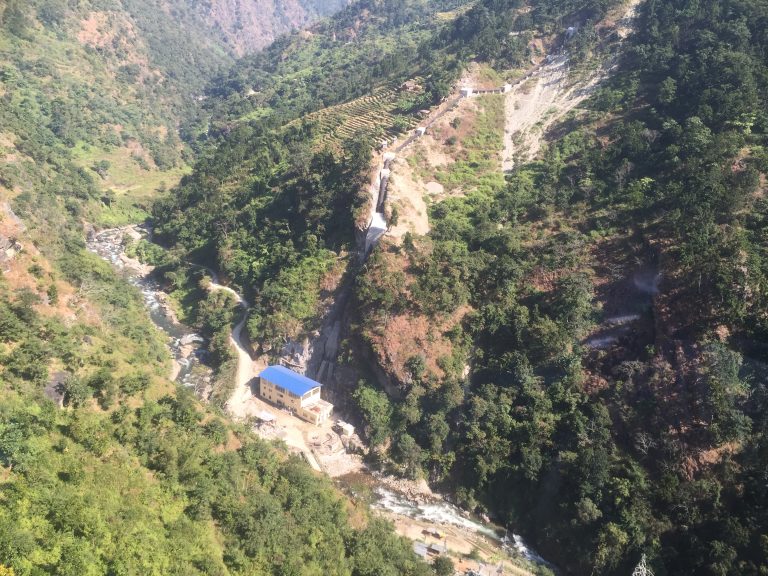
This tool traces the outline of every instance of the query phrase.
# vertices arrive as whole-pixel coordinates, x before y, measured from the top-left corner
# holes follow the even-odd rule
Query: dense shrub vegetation
[[[192,175],[184,179],[177,193],[158,202],[155,207],[158,237],[172,239],[195,257],[208,259],[245,291],[249,299],[255,298],[254,313],[248,326],[251,336],[267,343],[277,344],[287,337],[295,337],[318,316],[317,303],[322,278],[336,266],[336,252],[353,240],[354,221],[353,212],[363,185],[363,175],[369,161],[369,147],[363,143],[349,144],[345,157],[329,150],[313,151],[310,143],[302,143],[297,135],[281,139],[273,134],[263,136],[248,125],[237,128],[214,155],[201,161]]]
[[[673,2],[643,4],[637,32],[627,48],[620,72],[589,101],[587,115],[566,122],[542,161],[517,168],[503,187],[440,203],[432,209],[430,237],[405,242],[398,257],[405,258],[410,279],[387,283],[396,252],[373,254],[358,288],[360,311],[368,326],[376,326],[386,314],[426,314],[437,320],[468,301],[473,310],[449,337],[456,342],[472,339],[470,387],[460,389],[462,360],[439,381],[422,369],[412,370],[397,402],[360,391],[358,403],[373,438],[385,442],[380,416],[385,413],[393,444],[389,454],[409,473],[425,473],[451,487],[467,505],[485,507],[513,525],[523,525],[562,568],[575,573],[629,573],[643,552],[648,554],[656,574],[756,574],[767,570],[765,489],[756,482],[765,475],[765,415],[766,286],[764,181],[766,133],[765,7],[754,2]],[[660,267],[663,287],[652,308],[642,308],[639,333],[607,351],[591,352],[582,344],[602,315],[595,305],[611,269],[630,275],[635,260]]]
[[[7,200],[27,225],[10,222],[22,237],[23,252],[4,266],[0,284],[0,573],[14,575],[213,574],[431,574],[432,568],[416,559],[408,542],[395,536],[390,525],[357,509],[355,528],[348,522],[348,505],[328,482],[314,475],[302,461],[256,439],[244,428],[236,428],[167,380],[167,349],[158,331],[149,322],[139,292],[117,276],[109,264],[85,249],[85,223],[99,218],[123,196],[100,185],[118,166],[103,156],[133,147],[136,175],[156,173],[183,162],[176,124],[194,119],[194,101],[207,74],[228,58],[207,44],[207,39],[190,24],[188,11],[163,12],[166,1],[22,2],[14,0],[0,4],[0,123],[2,127],[0,174],[3,227],[16,217],[4,204]],[[231,300],[217,292],[197,309],[196,325],[214,340],[227,333],[234,314]],[[116,36],[102,46],[83,47],[76,39],[81,20],[98,8],[109,13],[107,30]],[[177,258],[143,242],[133,247],[137,254],[162,266]],[[135,207],[114,216],[122,219],[147,216]],[[229,352],[225,336],[217,351],[225,363]],[[142,40],[151,46],[142,53]]]
[[[336,256],[356,249],[353,229],[366,200],[365,179],[369,161],[369,147],[379,135],[363,129],[351,139],[332,138],[323,125],[301,119],[303,115],[389,87],[396,87],[407,79],[418,78],[423,90],[398,100],[398,111],[407,116],[446,97],[468,58],[481,57],[508,67],[522,63],[526,55],[526,36],[511,37],[508,33],[519,4],[512,2],[471,7],[458,17],[444,21],[437,14],[460,6],[451,0],[408,2],[398,0],[366,0],[352,4],[332,19],[314,26],[309,33],[297,33],[279,40],[262,53],[246,58],[210,85],[208,108],[213,118],[206,138],[215,137],[219,146],[207,152],[177,190],[154,206],[159,239],[215,266],[253,297],[256,305],[248,327],[251,338],[270,349],[317,327],[323,277],[333,271]],[[505,47],[497,54],[485,53],[488,46],[502,43]],[[474,159],[467,160],[465,172]]]
[[[254,300],[255,306],[248,328],[251,337],[268,349],[317,327],[322,289],[326,275],[337,275],[346,264],[344,254],[355,249],[355,222],[366,199],[365,185],[374,135],[363,130],[337,147],[329,144],[321,126],[300,120],[304,114],[357,97],[383,86],[394,86],[411,77],[440,70],[423,59],[439,27],[435,11],[455,7],[449,2],[375,1],[355,3],[332,19],[313,28],[311,35],[298,33],[278,41],[262,53],[246,59],[210,85],[212,134],[220,139],[217,148],[208,151],[176,191],[156,204],[154,213],[159,239],[217,267]],[[402,113],[414,112],[448,91],[448,83],[432,93],[428,89],[408,100]],[[442,74],[449,79],[459,73],[456,59]]]
[[[272,448],[240,431],[237,441],[226,423],[204,412],[188,393],[166,396],[133,409],[124,404],[109,414],[97,414],[87,407],[62,412],[33,391],[35,380],[25,376],[22,390],[5,387],[0,422],[0,460],[9,472],[2,485],[3,505],[0,514],[0,563],[15,570],[15,574],[210,574],[391,574],[428,575],[432,569],[416,560],[409,543],[395,536],[385,521],[371,518],[360,530],[349,527],[344,503],[326,482],[314,475],[299,457],[287,458]]]

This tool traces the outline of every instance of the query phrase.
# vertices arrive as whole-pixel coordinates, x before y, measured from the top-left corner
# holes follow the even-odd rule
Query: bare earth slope
[[[504,172],[511,170],[517,162],[524,162],[532,160],[540,150],[543,137],[547,130],[587,98],[602,81],[607,78],[612,67],[616,65],[615,56],[609,57],[601,63],[599,67],[581,78],[575,79],[570,76],[567,49],[560,53],[548,56],[546,63],[534,71],[529,79],[513,87],[506,97],[506,120],[502,166]],[[631,33],[636,9],[641,0],[631,0],[625,7],[616,27],[616,33],[621,40]]]

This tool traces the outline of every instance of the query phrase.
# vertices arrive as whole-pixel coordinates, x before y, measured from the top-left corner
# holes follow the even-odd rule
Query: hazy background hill
[[[280,35],[293,29],[301,28],[319,17],[327,16],[334,13],[347,4],[350,0],[202,0],[192,4],[202,22],[220,37],[229,50],[239,56],[251,53],[266,46]]]

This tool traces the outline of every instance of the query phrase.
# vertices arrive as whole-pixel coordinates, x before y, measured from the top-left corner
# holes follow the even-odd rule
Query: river
[[[399,534],[412,540],[417,551],[425,545],[446,546],[454,558],[459,557],[457,567],[460,571],[469,570],[477,575],[488,576],[506,574],[558,573],[558,569],[529,546],[521,535],[515,533],[513,529],[494,524],[486,517],[479,517],[468,512],[451,503],[445,496],[432,491],[424,480],[407,480],[363,467],[340,475],[331,474],[337,486],[349,496],[353,502],[362,501],[391,521]]]
[[[139,289],[153,324],[167,336],[169,351],[173,364],[173,369],[170,375],[171,379],[183,386],[193,388],[199,397],[205,398],[209,392],[213,375],[212,371],[204,362],[206,351],[204,339],[188,327],[177,321],[168,302],[168,297],[151,275],[151,268],[126,256],[123,241],[126,236],[136,239],[149,237],[147,229],[137,226],[128,226],[89,233],[86,243],[87,249],[111,263],[127,281]]]
[[[511,540],[507,534],[502,535],[498,528],[480,520],[472,518],[469,514],[457,507],[445,501],[418,502],[407,498],[403,495],[379,485],[375,490],[377,498],[373,503],[373,507],[385,510],[394,514],[411,518],[440,526],[452,526],[487,537],[508,552],[516,552],[525,559],[536,564],[541,564],[553,567],[548,562],[526,544],[522,536],[512,533]]]

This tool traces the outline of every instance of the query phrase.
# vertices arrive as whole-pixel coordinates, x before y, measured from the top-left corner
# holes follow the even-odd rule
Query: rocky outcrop
[[[314,347],[314,338],[311,342],[310,339],[305,337],[301,342],[288,339],[281,349],[280,354],[281,361],[290,368],[302,374],[306,372],[308,363],[313,353]]]
[[[326,384],[333,384],[338,357],[343,325],[345,325],[345,316],[352,291],[349,280],[338,288],[333,302],[324,318],[320,332],[314,341],[310,359],[307,364],[307,374],[313,378]]]

